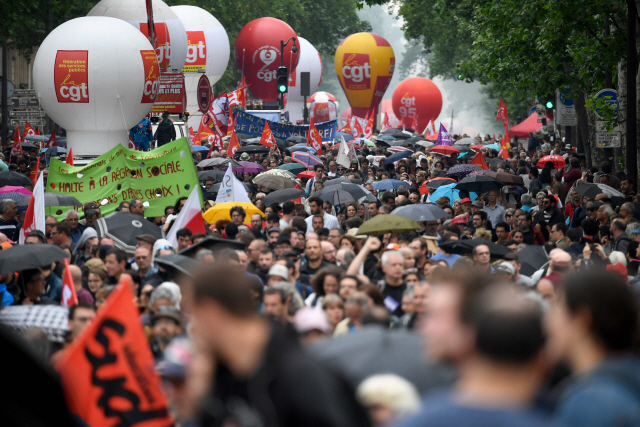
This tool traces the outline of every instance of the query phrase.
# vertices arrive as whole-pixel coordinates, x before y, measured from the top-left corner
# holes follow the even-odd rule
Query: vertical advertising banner
[[[88,70],[88,50],[83,50],[73,51],[59,50],[56,55],[54,74],[54,81],[58,102],[63,103],[89,103]]]
[[[159,67],[156,54],[153,50],[140,50],[144,68],[145,81],[143,89],[143,93],[141,103],[154,103],[158,94],[159,82]]]
[[[206,68],[206,41],[204,31],[187,31],[188,47],[187,52],[187,56],[183,70],[184,73],[197,73],[198,69],[202,69]]]
[[[167,71],[170,61],[170,35],[166,23],[161,22],[159,23],[154,23],[154,35],[157,40],[156,54],[159,65],[161,71]],[[140,31],[149,39],[148,23],[144,22],[139,23]]]

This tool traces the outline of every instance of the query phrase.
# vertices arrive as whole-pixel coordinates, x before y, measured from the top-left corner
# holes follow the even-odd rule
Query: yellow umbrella
[[[210,208],[203,214],[203,218],[210,224],[214,224],[220,221],[231,221],[230,209],[235,206],[240,206],[245,210],[246,214],[244,222],[246,224],[250,224],[252,215],[257,213],[264,217],[266,215],[254,205],[250,203],[242,202],[225,202],[223,203],[219,203]]]

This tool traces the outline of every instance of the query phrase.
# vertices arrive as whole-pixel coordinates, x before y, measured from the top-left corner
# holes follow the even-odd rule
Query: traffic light
[[[278,93],[282,94],[288,92],[288,71],[287,67],[283,66],[278,66],[276,75],[277,79],[277,85]]]
[[[545,96],[544,100],[544,104],[546,115],[549,120],[553,120],[553,111],[555,108],[555,95],[552,94],[550,95]]]
[[[460,73],[457,74],[457,79],[459,80],[463,80],[464,76]]]

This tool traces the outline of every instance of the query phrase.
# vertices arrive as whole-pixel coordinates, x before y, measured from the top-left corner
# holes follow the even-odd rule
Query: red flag
[[[510,157],[508,151],[509,145],[509,141],[508,130],[505,135],[501,140],[500,149],[498,154],[505,159],[509,159]]]
[[[36,186],[37,180],[39,176],[39,159],[36,159],[36,165],[34,169],[30,173],[30,178],[32,182],[34,187]]]
[[[69,165],[74,166],[73,157],[72,147],[71,147],[68,152],[66,159],[66,163]]]
[[[310,117],[310,121],[307,139],[307,146],[314,148],[316,151],[317,155],[322,155],[322,140],[318,131],[314,123],[313,118]]]
[[[236,152],[240,147],[240,144],[235,132],[235,128],[232,131],[231,139],[229,140],[229,144],[227,152],[227,154],[230,158],[234,156]]]
[[[14,133],[14,142],[12,147],[11,154],[12,156],[15,155],[22,153],[20,132],[18,126],[16,126],[16,129]]]
[[[415,133],[419,132],[418,129],[418,119],[417,115],[414,115],[412,122],[411,127]]]
[[[89,426],[127,426],[164,427],[174,424],[167,407],[167,400],[160,386],[160,380],[154,369],[154,360],[140,321],[138,307],[133,303],[132,281],[129,275],[123,273],[119,283],[109,296],[92,321],[62,355],[56,369],[60,372],[67,403],[71,411],[79,416]]]
[[[359,118],[354,116],[353,118],[352,116],[353,123],[351,127],[354,138],[360,138],[363,133],[364,135],[364,129],[363,129],[361,124]]]
[[[62,306],[72,307],[78,304],[78,300],[76,292],[75,287],[71,273],[69,269],[69,262],[67,258],[64,259],[65,267],[63,275],[63,280],[61,302]]]
[[[189,134],[191,138],[192,141],[195,141],[195,134],[192,127],[189,127]]]
[[[500,96],[500,98],[499,105],[497,114],[496,119],[502,121],[504,125],[505,129],[508,129],[508,116],[506,102],[505,104]]]
[[[489,168],[486,162],[482,153],[478,152],[474,157],[474,158],[469,161],[469,164],[473,164],[478,165],[481,169],[485,170],[489,170]]]
[[[41,134],[41,128],[39,127],[38,126],[36,135],[40,136]]]
[[[371,110],[369,114],[368,115],[367,122],[365,126],[364,133],[364,137],[368,139],[372,137],[373,133],[374,119],[374,110]]]
[[[55,132],[52,132],[49,139],[45,145],[45,148],[54,147],[52,146],[57,146],[57,141]]]
[[[129,134],[128,141],[128,148],[133,150],[137,150],[137,148],[131,136]]]
[[[24,136],[34,136],[36,135],[36,131],[28,121],[26,121],[24,131]]]
[[[277,146],[271,130],[269,125],[267,121],[265,121],[265,124],[261,138],[259,143],[262,145],[272,148],[275,146]]]

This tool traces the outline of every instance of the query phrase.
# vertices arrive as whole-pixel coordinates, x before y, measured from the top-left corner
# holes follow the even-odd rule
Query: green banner
[[[145,217],[163,216],[165,207],[173,204],[181,197],[188,197],[192,190],[198,187],[199,182],[187,138],[182,138],[151,151],[144,152],[130,149],[120,145],[103,154],[84,167],[73,167],[52,157],[50,165],[46,191],[73,196],[83,203],[94,201],[101,206],[102,215],[112,213],[122,201],[138,199],[149,204],[145,210]]]

